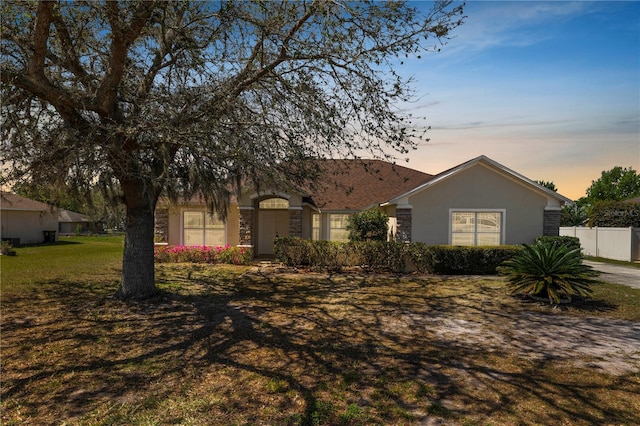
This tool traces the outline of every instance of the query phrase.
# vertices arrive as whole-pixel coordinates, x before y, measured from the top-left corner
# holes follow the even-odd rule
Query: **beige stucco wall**
[[[450,244],[450,229],[449,221],[450,209],[489,209],[504,210],[505,215],[504,244],[534,243],[535,238],[543,234],[543,214],[548,202],[547,197],[528,188],[483,165],[479,164],[452,176],[407,198],[412,208],[412,241],[430,244]]]
[[[1,229],[0,233],[2,238],[20,238],[20,244],[35,244],[44,242],[44,235],[43,231],[58,231],[58,210],[46,211],[1,210],[0,215]]]

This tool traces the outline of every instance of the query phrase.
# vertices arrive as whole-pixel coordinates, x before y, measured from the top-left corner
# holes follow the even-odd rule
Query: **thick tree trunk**
[[[122,282],[116,294],[117,298],[125,300],[130,299],[143,299],[148,298],[158,293],[158,289],[155,285],[154,260],[154,206],[142,202],[135,206],[127,206],[125,243],[124,248],[122,276]]]

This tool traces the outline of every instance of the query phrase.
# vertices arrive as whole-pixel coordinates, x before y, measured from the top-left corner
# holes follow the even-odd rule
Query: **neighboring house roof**
[[[432,186],[436,185],[461,172],[471,167],[481,164],[497,171],[516,182],[546,196],[557,199],[567,204],[573,204],[574,202],[558,193],[539,184],[483,155],[482,155],[468,161],[436,175],[430,180],[399,195],[388,200],[388,204],[397,204],[406,201],[407,197]]]
[[[49,205],[38,201],[29,199],[9,192],[1,192],[0,201],[0,209],[3,210],[35,211],[46,211],[55,209],[55,207]]]
[[[81,223],[79,222],[89,223],[92,221],[85,216],[79,213],[67,210],[60,210],[58,216],[58,221],[64,223]]]
[[[321,210],[330,211],[362,210],[382,203],[430,180],[433,176],[429,174],[381,160],[323,160],[320,167],[322,179],[313,188],[308,190],[312,203]]]

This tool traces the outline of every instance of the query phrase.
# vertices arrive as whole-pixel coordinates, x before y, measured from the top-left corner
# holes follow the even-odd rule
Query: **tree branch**
[[[65,59],[61,62],[65,68],[74,74],[82,83],[86,88],[92,91],[93,87],[92,82],[86,71],[82,66],[79,60],[76,49],[73,43],[66,24],[65,24],[58,9],[53,14],[53,22],[65,55]]]
[[[97,92],[97,98],[100,102],[100,107],[98,112],[102,117],[112,119],[119,120],[122,118],[117,116],[117,97],[118,87],[122,79],[124,72],[128,50],[130,46],[137,38],[146,24],[156,6],[156,2],[143,2],[139,3],[134,12],[132,21],[126,28],[122,26],[118,17],[119,13],[117,2],[107,2],[107,14],[113,36],[113,40],[110,47],[110,54],[107,72],[100,85]]]
[[[88,124],[82,116],[77,110],[77,105],[74,101],[64,89],[52,85],[46,80],[42,81],[23,74],[5,70],[0,73],[0,82],[7,84],[12,85],[48,102],[60,113],[61,117],[75,129],[79,130],[84,128]]]
[[[44,72],[44,67],[47,50],[47,45],[50,33],[50,28],[52,20],[52,11],[54,3],[49,1],[41,1],[38,5],[34,27],[34,35],[33,54],[29,57],[28,72],[33,78],[40,80],[46,80]]]

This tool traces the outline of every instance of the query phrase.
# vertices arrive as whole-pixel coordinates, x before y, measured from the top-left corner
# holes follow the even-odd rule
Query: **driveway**
[[[584,260],[583,263],[592,267],[596,270],[601,272],[599,279],[606,282],[625,285],[629,286],[636,289],[640,289],[640,268],[622,266],[599,262]]]

